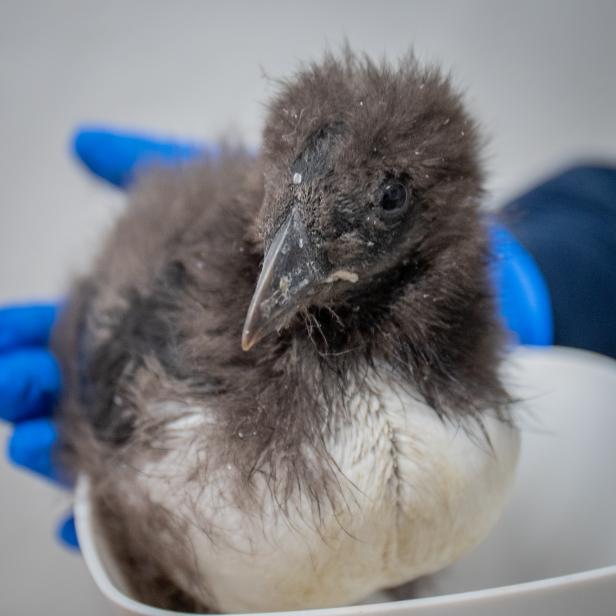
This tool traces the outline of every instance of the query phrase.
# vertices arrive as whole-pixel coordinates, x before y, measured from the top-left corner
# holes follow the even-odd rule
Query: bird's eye
[[[392,181],[384,185],[380,206],[386,216],[395,216],[405,211],[408,204],[408,194],[406,186],[400,182]]]

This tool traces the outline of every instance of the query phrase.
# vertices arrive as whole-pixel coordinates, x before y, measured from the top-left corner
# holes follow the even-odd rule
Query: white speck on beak
[[[357,273],[346,270],[337,270],[328,276],[325,282],[328,283],[332,283],[338,281],[344,281],[352,283],[356,283],[359,278]]]
[[[302,181],[302,177],[301,173],[295,172],[292,179],[294,185],[299,185]]]

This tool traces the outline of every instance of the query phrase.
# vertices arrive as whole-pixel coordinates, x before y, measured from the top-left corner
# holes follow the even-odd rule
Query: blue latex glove
[[[527,345],[545,346],[553,344],[553,311],[548,288],[543,275],[533,257],[518,241],[510,231],[493,219],[490,225],[490,236],[492,251],[491,273],[501,319],[511,334],[512,342]]]
[[[8,453],[13,462],[56,482],[62,482],[61,473],[54,464],[52,452],[58,434],[51,417],[61,389],[60,369],[47,347],[50,331],[57,314],[57,305],[31,305],[0,308],[0,417],[16,425],[9,442]],[[494,252],[493,273],[503,319],[516,334],[519,341],[526,344],[549,344],[551,339],[551,321],[547,291],[533,260],[506,230],[494,224],[492,239]],[[98,127],[84,127],[76,132],[73,141],[74,154],[95,176],[120,188],[128,187],[138,169],[153,163],[171,163],[206,154],[215,157],[219,151],[216,147],[151,138],[141,134],[129,133]],[[78,547],[72,515],[59,526],[58,535],[68,545]]]
[[[15,425],[8,444],[8,456],[16,464],[61,485],[67,485],[54,461],[53,451],[57,438],[57,428],[51,417],[61,391],[61,378],[59,366],[48,348],[50,332],[58,312],[58,304],[34,304],[28,305],[0,307],[0,418]],[[198,146],[194,144],[151,139],[141,135],[116,132],[98,128],[84,128],[76,132],[73,142],[74,153],[85,166],[98,177],[118,187],[127,187],[139,167],[152,163],[174,162],[205,154],[215,156],[219,153],[216,147]],[[73,516],[69,516],[59,525],[57,535],[69,547],[78,548]]]
[[[117,131],[111,128],[99,127],[83,127],[74,134],[73,145],[74,154],[95,176],[120,188],[128,188],[136,172],[153,163],[172,163],[188,160],[197,156],[210,156],[214,158],[218,155],[220,150],[217,146],[149,137],[139,133]]]
[[[61,380],[59,366],[47,347],[51,328],[59,308],[52,304],[36,304],[25,306],[13,306],[0,308],[0,417],[15,425],[8,444],[8,456],[15,463],[55,482],[62,483],[62,477],[52,458],[53,446],[57,438],[57,431],[51,416],[59,395]],[[73,519],[71,515],[58,527],[58,534],[67,545],[76,547],[77,543]]]

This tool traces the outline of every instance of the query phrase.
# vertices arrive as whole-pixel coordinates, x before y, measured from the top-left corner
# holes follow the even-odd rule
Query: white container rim
[[[580,585],[593,581],[612,581],[616,587],[616,564],[581,572],[515,584],[472,591],[414,599],[362,605],[280,612],[266,612],[276,616],[373,616],[385,614],[412,614],[414,610],[427,607],[460,607],[464,604],[491,599],[510,597],[514,595],[526,595]],[[195,613],[177,612],[146,605],[127,596],[116,587],[110,578],[101,559],[96,543],[89,503],[89,479],[82,475],[77,482],[75,505],[75,519],[81,551],[92,576],[101,592],[115,605],[134,614],[146,616],[195,616]],[[257,616],[261,613],[244,614],[244,616]]]

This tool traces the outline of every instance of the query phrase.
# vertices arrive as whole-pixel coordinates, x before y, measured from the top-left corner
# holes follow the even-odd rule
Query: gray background
[[[264,102],[272,90],[262,73],[286,76],[300,60],[318,57],[326,45],[336,49],[346,35],[352,46],[378,57],[385,54],[393,60],[412,44],[420,58],[439,61],[451,69],[489,138],[487,154],[491,200],[500,201],[562,165],[583,159],[616,160],[616,36],[616,3],[572,1],[318,2],[128,2],[119,0],[34,2],[0,1],[0,301],[58,297],[72,274],[86,268],[99,236],[122,206],[122,195],[88,177],[71,160],[68,147],[70,133],[80,122],[101,121],[128,127],[148,128],[163,134],[208,139],[233,131],[250,143],[258,143]],[[77,557],[66,553],[51,537],[56,517],[70,505],[68,497],[0,461],[0,614],[105,614],[109,612]]]

